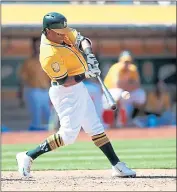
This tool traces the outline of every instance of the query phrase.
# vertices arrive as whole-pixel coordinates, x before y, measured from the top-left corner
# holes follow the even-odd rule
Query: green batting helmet
[[[57,32],[62,32],[66,33],[64,32],[68,31],[67,22],[67,20],[65,16],[59,13],[55,12],[50,12],[52,13],[47,13],[43,18],[43,31],[45,31],[45,29],[51,29]]]

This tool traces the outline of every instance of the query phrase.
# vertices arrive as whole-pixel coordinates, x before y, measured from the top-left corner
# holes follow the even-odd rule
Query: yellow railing
[[[143,5],[139,6],[131,5],[69,5],[62,5],[42,4],[44,5],[38,4],[12,4],[14,5],[6,4],[1,4],[1,25],[22,24],[42,24],[42,19],[45,14],[49,12],[59,12],[65,15],[68,19],[68,23],[71,24],[111,24],[115,25],[120,24],[176,24],[176,6],[167,6]]]

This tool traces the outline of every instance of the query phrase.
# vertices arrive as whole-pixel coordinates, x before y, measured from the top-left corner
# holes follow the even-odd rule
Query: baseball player
[[[146,95],[145,91],[141,88],[141,84],[140,80],[139,73],[135,64],[133,64],[133,58],[130,52],[128,51],[123,51],[120,55],[119,60],[116,64],[112,65],[107,74],[104,80],[105,85],[106,85],[113,97],[117,103],[119,100],[120,105],[124,107],[126,111],[128,120],[131,120],[131,118],[134,118],[135,114],[143,107],[146,101]],[[121,93],[124,91],[128,91],[130,94],[130,98],[128,99],[120,99]]]
[[[111,163],[113,171],[112,176],[132,177],[136,177],[136,172],[127,167],[125,163],[121,162],[115,153],[111,144],[98,117],[92,100],[87,90],[82,81],[86,78],[94,78],[101,73],[98,66],[99,64],[92,51],[90,40],[82,35],[74,29],[67,27],[67,19],[60,13],[53,12],[45,15],[43,19],[43,29],[41,38],[40,53],[40,61],[43,69],[51,79],[51,86],[49,92],[50,99],[60,119],[60,128],[58,132],[50,136],[42,143],[34,149],[24,152],[18,153],[16,157],[18,165],[18,169],[21,175],[29,177],[31,165],[34,160],[41,155],[60,147],[74,143],[80,131],[81,127],[91,136],[92,140],[97,147],[99,147]]]

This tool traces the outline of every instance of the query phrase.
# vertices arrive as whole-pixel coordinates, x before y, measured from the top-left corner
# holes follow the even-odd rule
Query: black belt
[[[74,76],[75,82],[79,83],[80,82],[84,80],[85,78],[85,74],[81,74]],[[63,79],[59,79],[61,80],[56,80],[56,82],[51,82],[53,83],[51,84],[55,86],[64,84],[64,83]],[[66,77],[66,79],[67,79],[67,78]]]
[[[85,73],[81,74],[74,76],[75,81],[78,83],[84,80],[85,78]]]
[[[52,82],[52,85],[55,86],[59,85],[58,82]]]

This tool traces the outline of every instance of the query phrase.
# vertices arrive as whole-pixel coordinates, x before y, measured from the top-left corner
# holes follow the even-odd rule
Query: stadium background
[[[44,1],[42,2],[5,1],[1,2],[1,20],[2,24],[1,33],[1,48],[2,52],[1,59],[1,102],[2,106],[1,111],[1,123],[13,130],[26,130],[29,123],[29,117],[25,108],[20,108],[17,97],[19,90],[19,84],[18,71],[24,60],[31,55],[33,47],[33,40],[40,37],[42,18],[45,13],[53,11],[57,11],[63,13],[68,19],[69,26],[73,27],[92,40],[94,50],[99,60],[103,78],[112,64],[116,61],[119,54],[122,50],[130,50],[133,54],[137,66],[139,70],[143,87],[148,91],[154,87],[155,76],[167,77],[166,82],[173,100],[175,102],[176,94],[176,1],[135,1],[131,0],[123,1],[67,1],[51,2]],[[35,172],[35,180],[21,180],[17,172],[17,167],[15,159],[15,154],[20,151],[25,151],[39,143],[52,133],[50,132],[8,132],[2,134],[2,145],[1,164],[2,162],[1,186],[2,190],[35,191],[54,190],[52,191],[63,190],[84,191],[84,189],[98,191],[110,190],[123,191],[121,190],[170,191],[176,189],[176,128],[173,126],[153,129],[138,129],[130,128],[107,130],[108,137],[113,141],[113,145],[123,161],[124,161],[132,168],[137,170],[138,178],[129,180],[111,179],[109,173],[106,169],[110,169],[109,163],[90,141],[90,138],[82,132],[79,136],[77,143],[73,145],[43,156],[35,162],[32,170],[49,170],[46,172]],[[151,80],[146,76],[144,64],[153,65],[153,69],[150,74]],[[74,169],[85,170],[81,171],[60,171],[63,170],[76,170]],[[88,169],[96,169],[89,172]]]
[[[15,129],[23,129],[26,123],[18,120],[22,117],[28,122],[28,118],[23,109],[18,109],[17,98],[20,81],[18,75],[18,70],[23,61],[31,55],[33,47],[33,40],[40,37],[42,18],[46,12],[55,11],[62,12],[68,19],[69,25],[75,28],[84,35],[89,37],[92,41],[94,51],[98,58],[102,72],[102,79],[105,76],[110,66],[116,62],[120,52],[124,50],[128,50],[132,52],[137,66],[140,73],[141,81],[143,86],[146,90],[151,89],[154,85],[154,81],[157,75],[163,76],[167,76],[166,81],[173,100],[175,100],[176,87],[175,83],[176,73],[176,13],[175,1],[98,1],[71,1],[47,2],[23,3],[23,1],[16,2],[4,1],[2,4],[2,31],[1,48],[2,52],[1,65],[2,110],[2,123]],[[151,62],[153,69],[150,73],[152,78],[148,78],[144,70],[147,62]],[[14,117],[13,110],[9,112],[8,108],[15,108],[16,113]],[[166,71],[168,67],[169,72]]]

